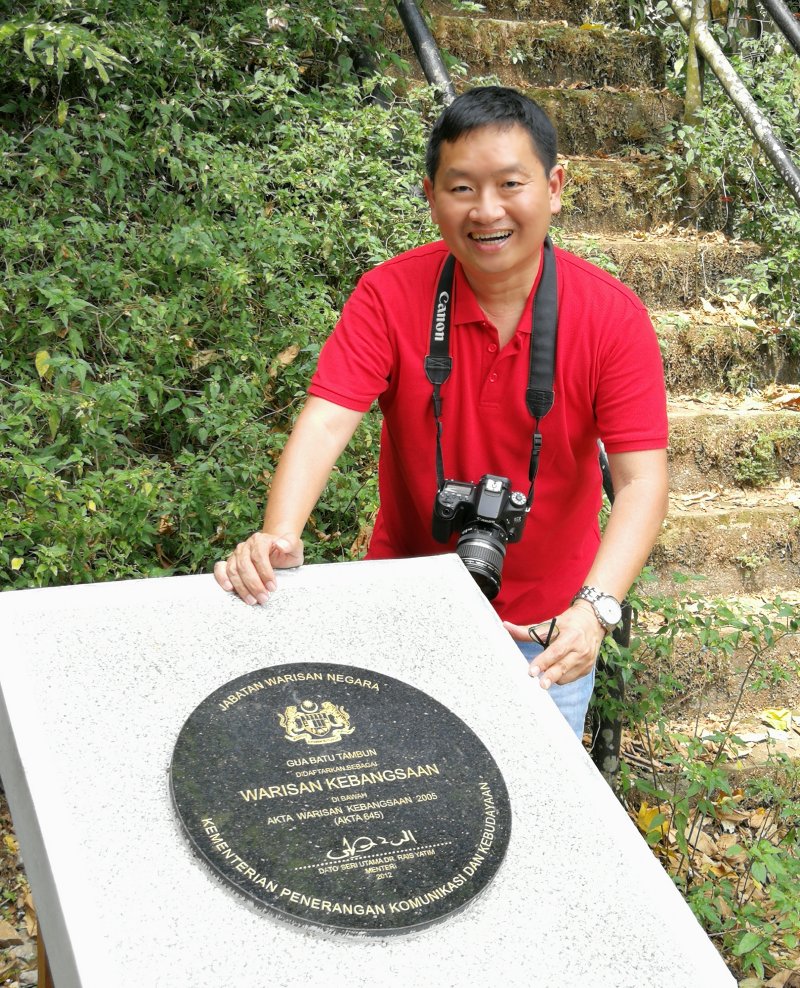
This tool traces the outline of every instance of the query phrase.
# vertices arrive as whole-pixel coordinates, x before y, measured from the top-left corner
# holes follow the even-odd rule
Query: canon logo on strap
[[[444,338],[444,331],[446,311],[446,307],[450,300],[449,292],[440,292],[438,299],[434,331],[434,338],[436,342],[441,342]]]

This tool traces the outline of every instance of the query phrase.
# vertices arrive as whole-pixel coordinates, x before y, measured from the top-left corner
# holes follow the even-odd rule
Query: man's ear
[[[432,221],[438,224],[435,207],[435,196],[433,182],[426,176],[423,180],[423,189],[430,208]]]
[[[566,177],[563,165],[557,164],[551,169],[548,181],[550,200],[550,207],[551,215],[557,215],[561,210],[561,196],[565,183]]]

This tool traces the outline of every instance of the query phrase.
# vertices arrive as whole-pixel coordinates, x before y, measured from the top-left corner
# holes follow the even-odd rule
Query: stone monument
[[[482,979],[511,988],[562,984],[600,988],[726,988],[735,982],[671,882],[544,691],[528,675],[525,661],[457,557],[310,566],[281,574],[279,589],[264,607],[248,608],[204,575],[0,594],[0,765],[57,988],[293,987],[300,978],[335,978],[354,988],[376,985],[453,988]]]

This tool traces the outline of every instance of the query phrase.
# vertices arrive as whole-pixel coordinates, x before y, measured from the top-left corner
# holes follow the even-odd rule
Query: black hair
[[[428,142],[425,161],[428,178],[433,182],[439,163],[442,142],[454,142],[464,135],[481,127],[492,126],[508,129],[515,125],[521,125],[530,135],[534,150],[548,176],[557,162],[557,133],[551,121],[539,105],[516,90],[498,86],[472,88],[459,96],[440,114],[433,127]]]

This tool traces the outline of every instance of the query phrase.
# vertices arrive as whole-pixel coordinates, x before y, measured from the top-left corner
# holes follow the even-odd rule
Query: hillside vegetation
[[[259,525],[267,480],[336,312],[364,269],[428,236],[426,211],[417,191],[429,97],[385,111],[367,102],[352,73],[349,37],[374,31],[369,4],[354,25],[325,3],[279,14],[249,3],[61,2],[17,5],[17,16],[0,27],[0,77],[5,101],[0,108],[0,220],[2,353],[0,367],[0,587],[13,588],[201,571]],[[319,539],[309,544],[309,557],[344,555],[375,500],[372,464],[376,427],[368,422],[313,519]]]

